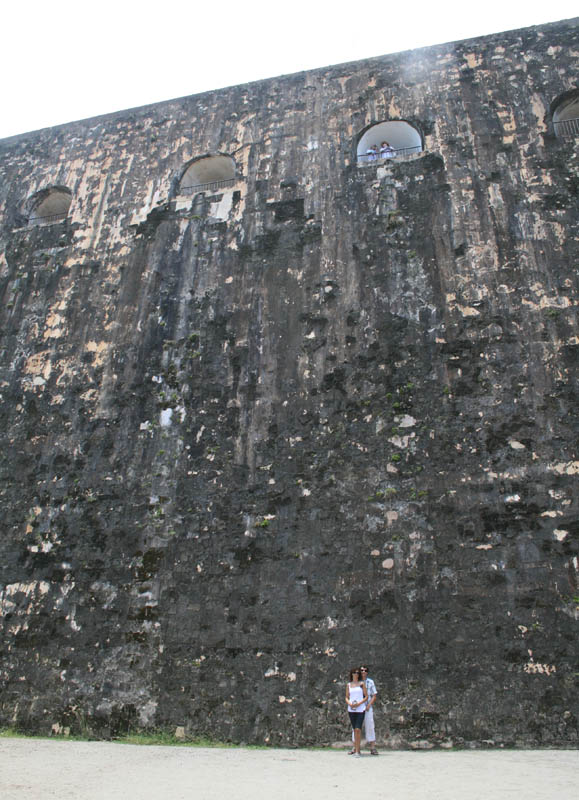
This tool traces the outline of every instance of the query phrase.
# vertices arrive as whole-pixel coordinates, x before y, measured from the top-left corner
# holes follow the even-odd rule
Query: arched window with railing
[[[404,120],[391,120],[373,124],[363,131],[358,141],[357,148],[357,161],[359,165],[382,163],[387,163],[397,158],[421,152],[423,150],[421,134],[414,126]]]
[[[558,139],[573,139],[579,137],[579,88],[565,93],[552,104],[552,117],[555,134]]]
[[[233,186],[235,182],[236,166],[233,158],[226,155],[209,155],[194,160],[186,167],[179,184],[179,194],[184,195],[226,189]]]
[[[59,186],[52,186],[38,192],[30,198],[27,204],[28,212],[27,216],[29,225],[39,225],[52,224],[63,221],[67,218],[72,200],[72,195],[70,190],[65,187]]]

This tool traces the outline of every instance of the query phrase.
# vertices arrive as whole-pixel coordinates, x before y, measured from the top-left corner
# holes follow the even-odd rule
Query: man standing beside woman
[[[374,682],[368,675],[368,666],[364,666],[350,670],[350,680],[346,688],[346,701],[352,726],[353,749],[349,752],[357,757],[361,756],[360,749],[362,728],[364,724],[366,741],[370,749],[371,755],[379,755],[376,746],[373,712],[372,707],[375,701],[377,691]]]

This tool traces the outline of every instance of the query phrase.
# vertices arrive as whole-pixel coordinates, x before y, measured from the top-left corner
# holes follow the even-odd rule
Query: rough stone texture
[[[578,141],[556,139],[551,116],[558,98],[575,90],[579,64],[578,19],[240,86],[23,135],[1,142],[0,367],[2,414],[0,581],[2,639],[0,723],[36,731],[86,731],[105,737],[133,727],[176,729],[237,741],[283,744],[333,741],[346,736],[344,681],[351,664],[368,659],[380,691],[378,739],[390,732],[392,747],[481,743],[572,746],[577,744],[577,491],[576,297]],[[356,141],[369,123],[405,118],[423,134],[425,152],[383,165],[356,165]],[[192,158],[212,152],[234,156],[238,175],[233,189],[180,197],[178,181]],[[73,193],[68,218],[51,225],[26,225],[27,201],[50,185]]]

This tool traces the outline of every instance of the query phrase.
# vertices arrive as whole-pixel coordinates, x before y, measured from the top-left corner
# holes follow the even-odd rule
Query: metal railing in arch
[[[557,137],[562,138],[571,138],[579,136],[579,118],[572,118],[574,119],[562,120],[554,122],[554,127]]]
[[[58,214],[55,214],[43,216],[34,216],[28,219],[28,226],[32,226],[50,224],[66,220],[68,215],[67,213],[62,213]]]
[[[220,180],[206,183],[184,186],[180,186],[179,192],[181,195],[192,194],[207,191],[212,191],[233,186],[235,182],[235,178]]]
[[[410,154],[418,153],[422,151],[422,147],[419,145],[416,146],[403,148],[389,148],[381,152],[367,152],[363,154],[359,154],[357,157],[358,162],[363,164],[368,163],[378,162]]]

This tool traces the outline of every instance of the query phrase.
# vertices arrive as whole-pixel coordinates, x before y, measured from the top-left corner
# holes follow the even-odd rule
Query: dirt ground
[[[344,751],[221,749],[129,745],[101,742],[73,742],[64,740],[0,739],[0,799],[5,800],[126,800],[131,797],[140,800],[230,800],[279,800],[314,799],[351,800],[359,796],[392,800],[520,800],[526,796],[535,800],[574,800],[578,799],[579,751],[526,751],[382,752],[378,758],[368,755],[356,760]]]

